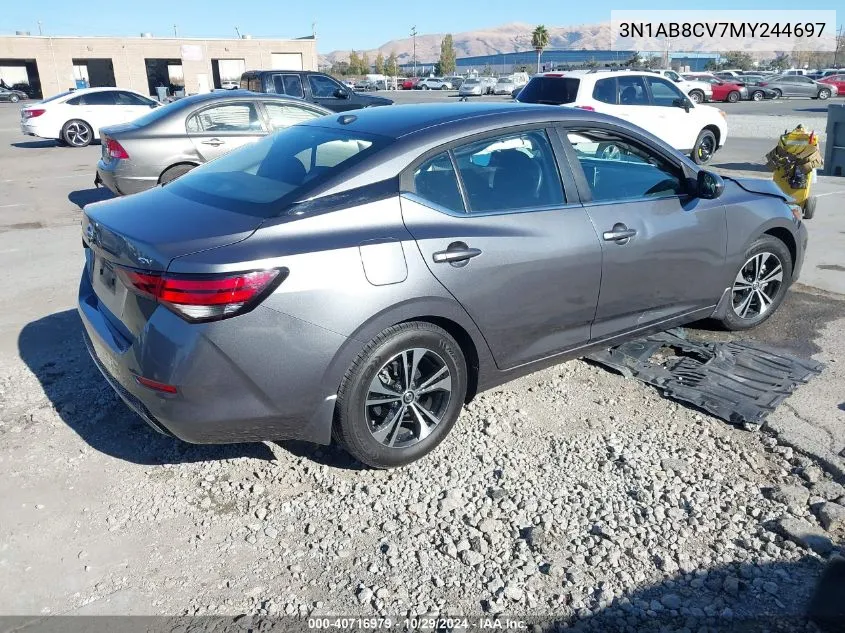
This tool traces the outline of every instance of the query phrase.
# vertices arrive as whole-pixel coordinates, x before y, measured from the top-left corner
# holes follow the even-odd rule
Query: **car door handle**
[[[217,138],[213,138],[205,141],[202,141],[203,144],[210,145],[216,147],[226,143],[223,141]]]
[[[628,242],[630,238],[636,235],[637,231],[633,229],[630,229],[625,225],[621,223],[616,223],[613,227],[611,231],[607,231],[603,233],[603,239],[606,241],[613,241],[619,244],[624,244]]]
[[[468,262],[468,260],[481,254],[482,250],[475,248],[470,248],[461,242],[451,244],[446,250],[433,253],[433,261],[436,263],[444,263],[459,264]]]

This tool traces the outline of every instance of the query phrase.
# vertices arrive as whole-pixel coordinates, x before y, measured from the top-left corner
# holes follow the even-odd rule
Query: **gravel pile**
[[[42,384],[24,367],[9,368],[0,384],[4,415],[0,427],[0,475],[50,519],[43,540],[21,538],[21,524],[0,527],[7,571],[32,566],[42,575],[48,612],[69,612],[126,589],[147,598],[153,613],[252,615],[382,614],[392,616],[425,613],[551,616],[597,630],[642,630],[645,622],[678,622],[688,629],[764,615],[781,619],[802,613],[825,559],[838,555],[845,531],[845,491],[812,462],[763,434],[745,432],[660,398],[654,390],[579,361],[537,373],[477,398],[461,417],[452,434],[433,455],[406,468],[388,472],[364,470],[339,449],[291,443],[229,447],[193,447],[154,435],[116,399],[81,353],[73,353],[37,370]],[[62,585],[48,564],[38,562],[45,547],[76,561]],[[78,544],[105,539],[113,558],[127,557],[126,566],[103,565]],[[1,611],[21,612],[9,594],[0,599]],[[58,480],[60,499],[46,497]]]

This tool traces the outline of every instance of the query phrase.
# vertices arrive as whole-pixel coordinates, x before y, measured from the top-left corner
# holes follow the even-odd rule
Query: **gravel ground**
[[[821,143],[826,142],[826,119],[821,119],[802,116],[795,114],[787,114],[779,116],[762,116],[750,114],[728,114],[727,118],[728,128],[728,143],[734,138],[772,138],[775,142],[780,135],[787,131],[794,129],[797,125],[802,124],[807,130],[815,130]]]
[[[68,337],[64,353],[47,362],[21,349],[26,363],[5,362],[0,381],[0,476],[5,483],[0,505],[0,561],[0,614],[98,613],[303,615],[310,614],[494,614],[554,616],[589,630],[613,630],[680,618],[679,630],[695,630],[702,624],[773,615],[779,621],[802,613],[825,559],[835,555],[845,533],[845,491],[816,464],[764,433],[749,433],[662,399],[654,390],[579,361],[557,366],[478,397],[465,411],[452,434],[432,456],[404,469],[388,472],[364,470],[338,449],[291,443],[196,448],[155,434],[117,400],[74,339],[75,317],[67,312]]]

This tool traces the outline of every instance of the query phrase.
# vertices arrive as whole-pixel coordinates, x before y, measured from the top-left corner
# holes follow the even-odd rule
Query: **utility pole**
[[[312,38],[316,39],[317,32],[316,27],[317,27],[317,23],[316,20],[314,21],[312,21]]]
[[[174,37],[177,38],[178,38],[178,32],[177,25],[175,24],[173,25]]]
[[[36,23],[38,24],[39,36],[42,36],[43,34],[42,27],[42,23],[40,20]]]
[[[413,26],[410,33],[413,39],[413,61],[414,77],[418,76],[417,75],[416,51],[416,39],[417,31],[415,26]]]
[[[236,30],[237,38],[240,39],[241,37],[241,35],[238,27],[236,25],[234,28],[235,32]]]
[[[833,67],[838,69],[838,64],[840,49],[845,49],[845,40],[843,40],[843,28],[844,27],[840,26],[838,33],[836,37],[835,48],[834,54]]]

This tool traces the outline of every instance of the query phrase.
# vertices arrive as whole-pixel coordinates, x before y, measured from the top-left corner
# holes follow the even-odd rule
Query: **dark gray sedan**
[[[771,181],[725,178],[704,170],[660,140],[624,120],[584,110],[515,103],[451,103],[365,109],[303,122],[202,166],[174,182],[134,196],[88,205],[81,220],[86,264],[81,278],[78,307],[91,356],[118,394],[154,428],[191,442],[236,442],[293,438],[328,444],[334,437],[362,462],[379,468],[405,465],[434,449],[452,429],[465,403],[483,391],[527,373],[654,331],[712,316],[736,331],[754,326],[771,317],[800,273],[808,236],[799,211]]]
[[[25,92],[8,88],[0,87],[0,102],[7,102],[16,103],[29,98]]]
[[[824,100],[836,95],[836,88],[830,85],[818,82],[806,76],[794,75],[784,75],[768,79],[758,84],[772,90],[776,93],[776,97],[801,97]]]
[[[329,109],[294,98],[246,91],[223,91],[186,97],[153,111],[130,123],[100,129],[102,155],[97,166],[96,184],[103,184],[118,195],[133,194],[176,179],[197,166],[285,127],[331,113]]]

